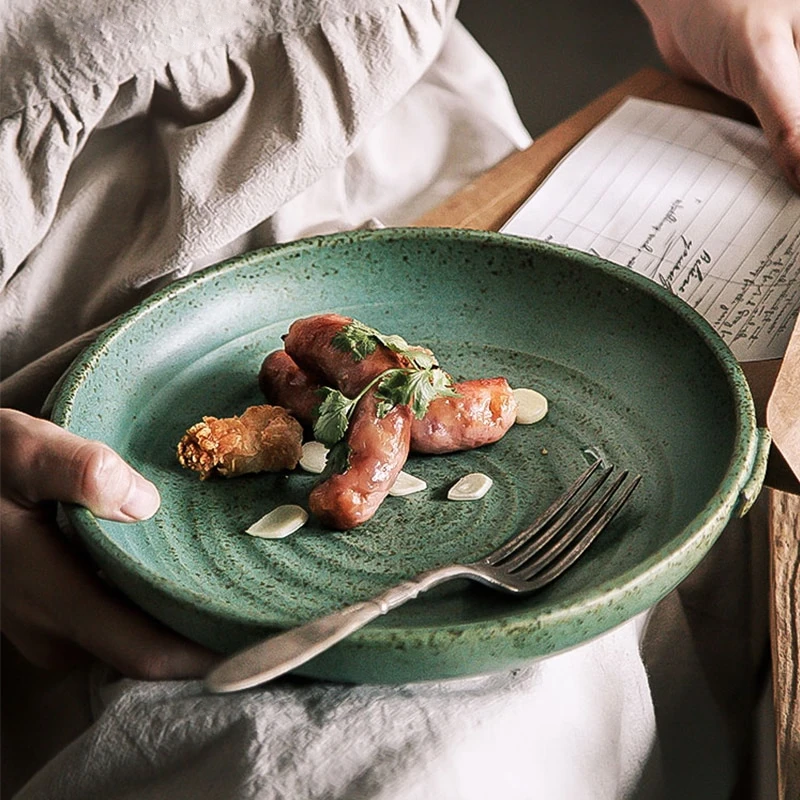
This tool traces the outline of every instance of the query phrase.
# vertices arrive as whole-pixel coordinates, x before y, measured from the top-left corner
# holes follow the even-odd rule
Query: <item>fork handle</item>
[[[356,603],[253,645],[228,658],[209,672],[205,680],[206,689],[216,693],[231,692],[253,687],[278,677],[301,665],[363,627],[371,621],[410,600],[434,586],[455,578],[474,576],[468,566],[450,565],[421,573],[414,578],[397,585],[366,601]]]

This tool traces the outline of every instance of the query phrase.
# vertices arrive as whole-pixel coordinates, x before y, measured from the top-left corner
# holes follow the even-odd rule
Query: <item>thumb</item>
[[[77,436],[46,420],[31,417],[20,412],[3,409],[2,418],[3,446],[2,450],[3,492],[22,506],[33,506],[40,502],[55,500],[83,505],[99,517],[122,522],[145,519],[153,515],[161,504],[157,488],[131,467],[107,445]]]

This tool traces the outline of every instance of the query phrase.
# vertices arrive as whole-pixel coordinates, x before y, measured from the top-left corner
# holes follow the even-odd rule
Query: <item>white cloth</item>
[[[27,368],[4,388],[5,403],[30,407],[79,349],[69,342],[104,323],[163,284],[233,253],[313,233],[356,228],[377,215],[386,224],[409,222],[513,150],[530,143],[496,67],[453,18],[453,0],[351,1],[332,3],[244,0],[226,4],[147,1],[99,4],[91,0],[13,0],[3,6],[0,30],[0,199],[0,340],[3,378]]]
[[[631,796],[649,756],[654,724],[643,667],[636,656],[643,618],[599,638],[590,648],[578,649],[532,667],[500,675],[413,686],[346,686],[283,680],[270,687],[231,696],[204,696],[198,683],[151,684],[121,681],[108,686],[101,701],[105,709],[98,723],[45,768],[18,798],[57,797],[61,800],[92,798],[151,800],[163,798],[202,798],[206,800],[281,798],[390,798],[398,800],[465,800],[590,797],[599,800]]]
[[[335,3],[288,0],[140,0],[124,4],[90,0],[7,0],[0,11],[0,302],[4,403],[35,411],[52,383],[95,329],[162,284],[218,259],[259,245],[368,224],[407,223],[528,140],[496,67],[453,19],[456,5],[448,0],[345,0]],[[676,593],[654,611],[642,651],[645,615],[585,645],[508,674],[416,686],[346,686],[290,680],[234,696],[205,696],[196,682],[140,683],[93,671],[91,708],[80,700],[81,673],[47,692],[26,692],[32,676],[23,667],[3,671],[4,692],[27,699],[23,711],[4,723],[4,751],[17,762],[16,785],[52,756],[19,793],[20,799],[264,798],[421,798],[592,798],[725,797],[733,784],[741,722],[730,708],[748,708],[752,659],[764,649],[736,593],[716,600],[711,625],[688,581],[689,605]],[[709,652],[725,651],[731,680],[722,682]],[[668,698],[675,687],[692,700],[689,718]],[[746,529],[726,536],[736,554],[748,550]],[[719,549],[712,563],[747,564]],[[686,764],[700,771],[682,784]]]

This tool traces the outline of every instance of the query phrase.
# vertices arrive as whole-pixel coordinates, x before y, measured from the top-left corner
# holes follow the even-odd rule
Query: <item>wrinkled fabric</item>
[[[29,3],[16,0],[0,41],[0,74],[11,77],[3,92],[5,116],[0,121],[0,340],[5,378],[123,311],[164,284],[233,253],[310,233],[358,227],[378,213],[386,224],[408,222],[488,166],[529,141],[496,69],[463,29],[453,26],[454,3],[444,0],[407,0],[397,3],[304,4],[240,2],[223,13],[202,2],[196,19],[166,4],[118,3],[102,15],[80,2],[73,16],[60,3],[38,2],[33,5],[57,15],[59,28],[38,27],[56,38],[23,59],[13,42],[39,39],[25,31],[42,15],[22,13]],[[482,107],[462,91],[475,74],[484,82]],[[159,17],[119,50],[137,19],[152,13]],[[162,24],[170,33],[155,37],[164,47],[142,44]],[[7,404],[25,392],[6,385]],[[85,15],[97,17],[100,29],[94,33]],[[77,350],[74,346],[58,362],[60,369]],[[29,104],[17,107],[26,90]]]
[[[510,800],[673,800],[729,800],[740,778],[753,731],[753,713],[763,689],[767,635],[766,616],[767,550],[763,532],[767,506],[759,501],[748,518],[732,522],[695,572],[653,609],[587,643],[519,669],[487,676],[396,686],[355,686],[288,678],[232,695],[208,695],[196,680],[152,683],[120,678],[101,666],[88,674],[87,724],[79,707],[65,720],[61,740],[74,739],[34,775],[15,799],[192,800],[276,800],[295,797],[335,800],[479,800],[495,796]],[[39,726],[58,727],[53,696],[25,698],[25,710]],[[84,691],[73,673],[60,689],[62,709],[77,704],[73,695]],[[42,735],[34,727],[25,743],[35,748]],[[76,737],[76,717],[86,728]]]
[[[348,686],[287,680],[232,696],[208,696],[197,682],[147,683],[124,680],[104,684],[94,699],[103,709],[97,724],[48,765],[19,795],[19,800],[51,796],[66,800],[94,797],[110,800],[155,800],[159,798],[200,798],[211,800],[282,798],[429,800],[464,800],[591,797],[596,800],[633,796],[651,751],[653,724],[643,666],[636,656],[643,616],[584,647],[521,670],[491,676],[406,686]]]

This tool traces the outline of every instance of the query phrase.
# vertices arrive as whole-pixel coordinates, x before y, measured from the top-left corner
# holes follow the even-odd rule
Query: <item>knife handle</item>
[[[253,687],[291,671],[361,628],[371,621],[413,598],[435,585],[457,577],[472,577],[468,568],[454,565],[423,572],[413,579],[395,586],[367,601],[359,602],[253,645],[228,658],[210,671],[205,680],[205,688],[214,693],[231,692]]]

